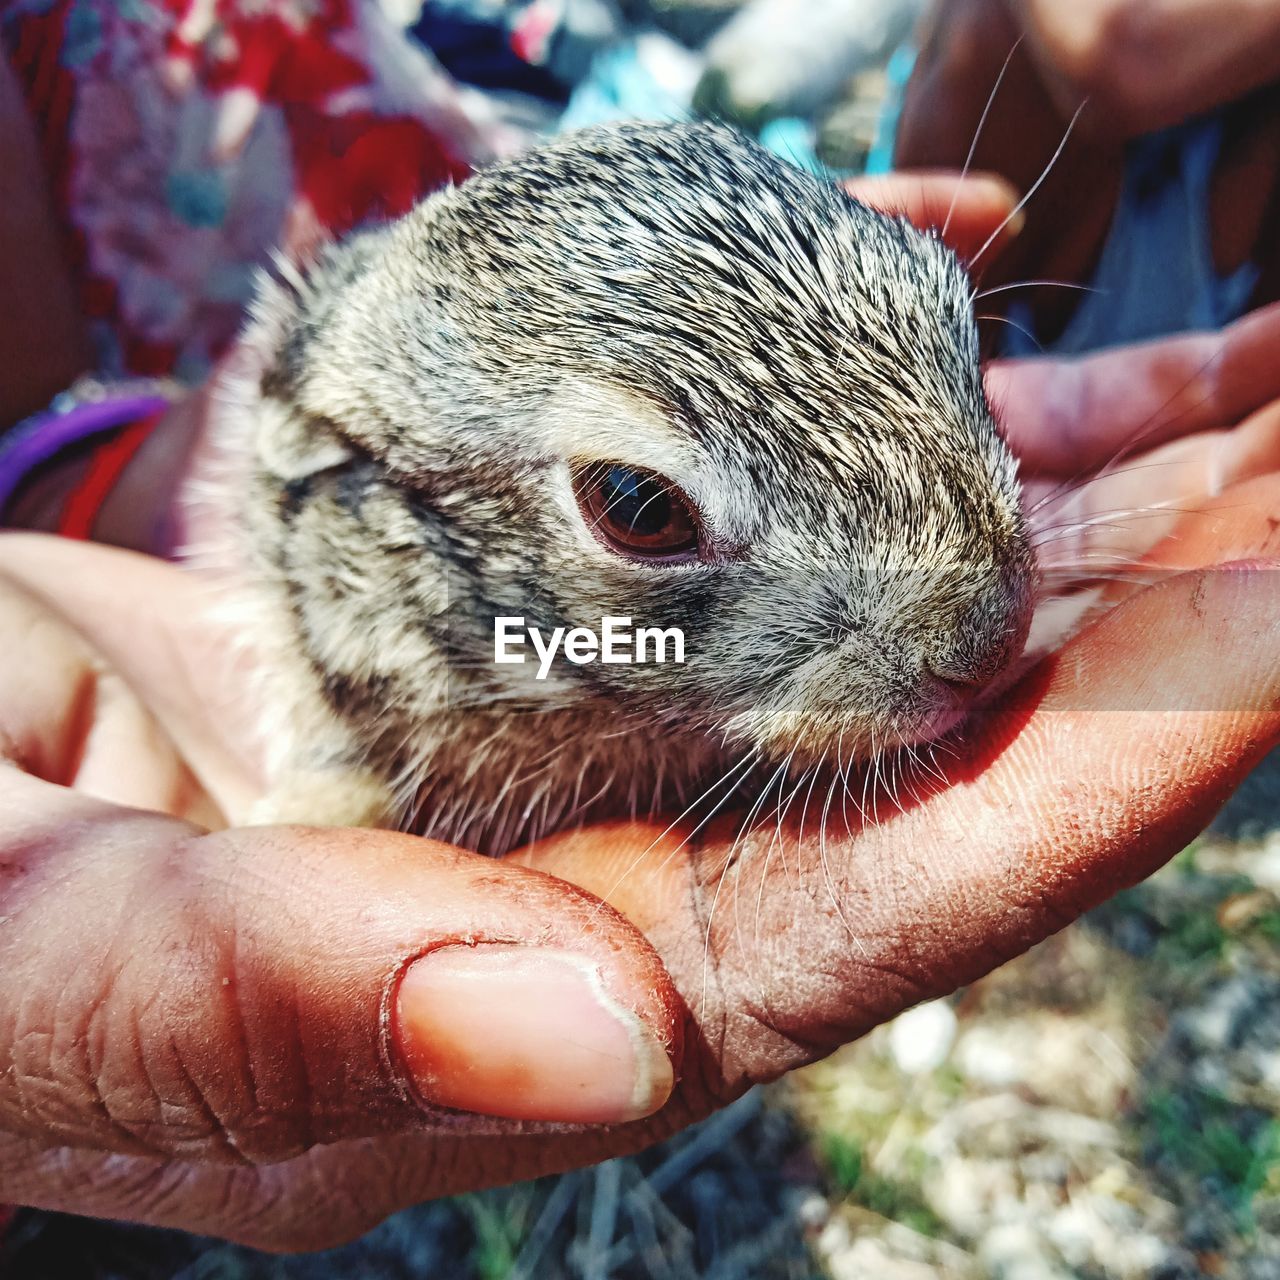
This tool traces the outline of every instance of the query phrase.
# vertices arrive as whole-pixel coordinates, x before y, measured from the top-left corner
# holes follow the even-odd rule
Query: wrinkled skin
[[[315,1248],[351,1238],[411,1202],[575,1166],[647,1145],[717,1108],[751,1085],[821,1056],[913,1003],[973,980],[1157,867],[1191,838],[1280,734],[1280,578],[1264,558],[1280,562],[1280,316],[1264,312],[1223,333],[1083,361],[992,370],[1012,442],[1040,487],[1107,458],[1179,394],[1185,411],[1135,470],[1119,474],[1073,499],[1085,511],[1175,500],[1177,528],[1141,521],[1107,532],[1107,548],[1188,574],[1113,586],[1115,608],[1011,689],[954,759],[939,759],[948,777],[863,825],[855,805],[788,812],[777,846],[768,826],[721,879],[734,840],[728,822],[695,835],[629,824],[564,835],[498,863],[391,832],[269,828],[219,830],[222,807],[253,795],[259,772],[233,697],[244,671],[209,619],[200,581],[157,559],[22,534],[0,537],[0,653],[24,655],[0,668],[0,839],[0,1199],[190,1228],[277,1249]],[[397,1089],[406,1048],[400,1024],[383,1016],[406,959],[455,940],[558,946],[597,965],[606,990],[667,1046],[679,1080],[669,1101],[650,1118],[614,1128],[516,1133],[509,1122],[434,1112]],[[976,244],[1002,215],[1000,202],[962,212],[956,232]],[[908,204],[926,222],[924,188]]]

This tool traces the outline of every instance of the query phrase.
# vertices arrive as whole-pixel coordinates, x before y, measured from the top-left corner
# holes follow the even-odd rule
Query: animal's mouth
[[[1033,613],[1033,588],[1029,577],[1007,585],[1008,607],[1004,620],[991,625],[982,641],[965,647],[962,659],[938,663],[922,672],[910,694],[910,706],[898,716],[898,734],[902,747],[916,747],[956,733],[979,708],[990,704],[1017,681],[1029,665],[1024,659]]]
[[[907,748],[918,747],[941,739],[955,732],[968,718],[978,700],[980,691],[971,687],[957,689],[949,682],[937,677],[927,677],[929,687],[921,692],[926,701],[921,710],[900,720],[895,726],[894,738],[897,746]]]

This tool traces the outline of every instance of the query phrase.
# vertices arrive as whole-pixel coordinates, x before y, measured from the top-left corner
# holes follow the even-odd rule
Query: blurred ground
[[[1076,1277],[1259,1280],[1280,1276],[1280,807],[1280,755],[1274,755],[1244,787],[1212,829],[1164,871],[949,1001],[921,1008],[788,1082],[786,1099],[826,1160],[829,1217],[815,1237],[815,1252],[837,1280],[912,1280],[916,1277],[997,1277],[1024,1280]]]

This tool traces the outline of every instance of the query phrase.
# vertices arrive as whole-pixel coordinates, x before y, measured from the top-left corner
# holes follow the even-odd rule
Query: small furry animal
[[[1033,570],[1015,468],[984,399],[968,278],[945,246],[716,125],[615,125],[573,133],[429,198],[401,220],[326,250],[302,278],[266,285],[245,342],[251,366],[226,392],[218,430],[241,443],[252,475],[232,496],[269,675],[261,694],[278,750],[260,819],[397,826],[493,853],[586,819],[679,809],[722,779],[835,766],[945,734],[1023,647],[1031,609]],[[560,658],[542,682],[533,667],[494,663],[494,618],[519,616],[540,629],[598,627],[606,615],[685,632],[685,664],[577,665]]]

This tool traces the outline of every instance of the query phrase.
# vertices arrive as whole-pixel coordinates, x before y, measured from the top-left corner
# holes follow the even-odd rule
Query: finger
[[[1220,495],[1177,511],[1158,512],[1152,523],[1157,537],[1139,559],[1103,575],[1092,590],[1065,594],[1048,608],[1038,610],[1032,633],[1040,651],[1051,651],[1082,626],[1145,586],[1175,572],[1254,558],[1280,559],[1280,468],[1271,467],[1266,474],[1233,485]],[[1095,573],[1098,561],[1112,553],[1104,550],[1089,558],[1088,570]]]
[[[1278,400],[1230,431],[1206,432],[1158,447],[1082,485],[1062,488],[1042,479],[1025,485],[1025,501],[1031,513],[1032,535],[1042,570],[1084,577],[1135,573],[1140,581],[1149,567],[1148,553],[1192,517],[1218,501],[1225,491],[1251,480],[1280,473],[1280,404]],[[1241,558],[1247,553],[1237,550],[1205,558],[1180,561],[1180,567],[1188,568],[1229,558]],[[1253,554],[1269,554],[1259,547]]]
[[[15,774],[0,780],[5,820],[0,1052],[13,1068],[0,1082],[0,1126],[32,1141],[140,1155],[257,1163],[286,1159],[320,1142],[424,1127],[441,1108],[523,1119],[587,1123],[624,1121],[656,1109],[671,1090],[679,1026],[676,1007],[655,955],[633,927],[586,895],[557,881],[397,834],[265,828],[204,836],[169,818],[121,810]],[[93,921],[92,928],[67,930],[67,919]]]
[[[225,618],[225,602],[216,584],[152,557],[114,548],[41,535],[0,533],[0,584],[7,580],[40,604],[46,618],[60,620],[86,666],[113,673],[109,684],[127,689],[220,812],[246,812],[260,790],[263,767],[259,755],[254,702],[243,694],[252,657],[243,637],[230,635]],[[157,798],[114,794],[103,797],[158,808]],[[155,762],[140,759],[135,773],[145,773]],[[104,734],[96,741],[105,748],[109,740]],[[62,678],[58,690],[73,687]],[[51,722],[71,723],[55,715]]]
[[[636,827],[562,837],[523,856],[601,893],[647,928],[690,1005],[725,1085],[770,1077],[827,1052],[918,1000],[947,993],[1032,945],[1111,893],[1152,871],[1201,829],[1239,780],[1280,735],[1280,667],[1273,652],[1280,623],[1280,573],[1237,568],[1180,576],[1129,600],[1023,681],[956,764],[940,754],[929,767],[949,774],[945,787],[921,768],[897,784],[898,806],[884,788],[818,798],[767,818],[746,838],[734,838],[731,825],[694,834]]]
[[[919,171],[860,177],[843,183],[845,190],[865,203],[884,212],[900,214],[923,231],[937,230],[960,257],[967,260],[993,236],[996,250],[1022,227],[1022,215],[1010,218],[1018,197],[1011,185],[994,174],[972,174],[965,176],[950,172]]]
[[[1272,304],[1218,332],[1192,334],[1114,349],[1094,356],[994,361],[985,372],[988,394],[1010,444],[1027,471],[1056,476],[1084,475],[1136,447],[1148,448],[1177,437],[1230,427],[1280,396],[1280,304]]]
[[[15,1069],[0,1084],[0,1122],[11,1134],[100,1150],[259,1162],[283,1159],[318,1142],[421,1126],[433,1106],[527,1119],[587,1122],[626,1120],[657,1108],[670,1091],[678,1022],[659,964],[636,930],[580,892],[553,881],[405,837],[382,833],[266,829],[202,836],[166,818],[122,811],[30,779],[9,778],[0,787],[6,823],[2,1019],[5,1058]],[[93,930],[66,930],[66,919],[93,919]]]
[[[220,1237],[261,1249],[291,1253],[329,1248],[354,1240],[397,1211],[430,1200],[580,1168],[654,1144],[705,1114],[674,1106],[648,1124],[589,1128],[578,1132],[539,1134],[394,1135],[314,1147],[291,1161],[268,1165],[185,1163],[119,1155],[107,1157],[77,1149],[48,1150],[31,1143],[0,1140],[0,1187],[19,1185],[24,1189],[24,1203],[48,1210],[119,1219]]]
[[[1280,467],[1271,473],[1232,487],[1201,508],[1182,516],[1170,533],[1148,556],[1148,564],[1167,570],[1184,570],[1191,566],[1256,558],[1280,559]]]

